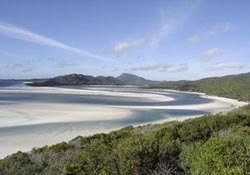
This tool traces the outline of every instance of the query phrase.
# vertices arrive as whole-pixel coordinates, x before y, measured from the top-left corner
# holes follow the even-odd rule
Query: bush
[[[245,143],[243,139],[213,138],[202,145],[200,147],[196,145],[196,147],[192,146],[186,148],[182,155],[182,158],[185,159],[186,167],[190,168],[190,173],[196,175],[218,174],[222,175],[239,174],[246,174],[250,172],[250,145]]]

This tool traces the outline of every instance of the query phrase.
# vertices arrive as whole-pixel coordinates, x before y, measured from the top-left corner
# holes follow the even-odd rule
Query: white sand
[[[86,129],[81,127],[77,128],[75,127],[69,126],[65,124],[65,125],[64,129],[52,131],[53,132],[45,132],[47,131],[42,132],[32,129],[29,133],[15,134],[8,136],[0,136],[0,159],[5,157],[18,151],[29,152],[32,148],[36,148],[41,147],[47,145],[51,145],[65,141],[68,141],[80,135],[83,136],[87,136],[91,135],[95,133],[107,133],[113,130],[121,129],[119,128],[121,127],[115,128],[103,128],[99,129],[98,126],[97,126],[90,128],[86,128]]]
[[[109,96],[113,96],[118,97],[116,96],[125,97],[129,97],[146,98],[151,100],[160,101],[171,101],[175,100],[173,98],[158,94],[139,93],[133,92],[122,92],[110,91],[106,91],[104,90],[109,88],[103,88],[103,90],[95,88],[94,88],[90,90],[86,89],[69,89],[65,88],[47,87],[19,87],[17,88],[4,88],[0,89],[0,93],[21,93],[25,92],[34,93],[43,93],[62,94],[67,94],[86,95],[92,95]]]
[[[247,103],[225,98],[207,96],[203,94],[199,93],[204,98],[212,99],[213,102],[204,104],[186,105],[164,106],[135,106],[129,105],[125,106],[113,105],[106,106],[108,105],[82,104],[49,103],[39,102],[34,103],[27,101],[17,103],[1,105],[1,103],[5,103],[8,101],[0,100],[0,126],[0,127],[15,126],[22,126],[34,124],[62,123],[62,127],[53,129],[49,125],[42,129],[44,130],[37,129],[35,125],[31,130],[25,131],[25,126],[23,129],[25,132],[14,131],[10,133],[4,134],[0,133],[0,159],[19,150],[27,151],[35,147],[54,144],[63,141],[67,141],[79,135],[85,136],[101,132],[108,132],[115,129],[119,129],[121,127],[111,127],[107,126],[103,127],[102,123],[98,123],[88,126],[81,127],[73,124],[67,124],[67,122],[96,121],[111,121],[117,119],[124,119],[132,114],[134,110],[141,110],[145,111],[155,109],[200,110],[208,111],[212,113],[223,112],[231,110],[247,104]],[[20,93],[29,92],[40,93],[63,94],[96,95],[103,96],[126,97],[146,99],[157,102],[170,101],[175,99],[159,94],[143,93],[123,92],[107,91],[99,89],[86,90],[55,88],[46,88],[24,87],[22,88],[4,88],[0,89],[0,93]],[[163,120],[152,122],[150,123],[159,123],[172,120],[182,120],[200,116],[199,114],[194,116],[189,116],[169,117]],[[166,95],[168,91],[158,91],[161,92],[165,92]]]
[[[53,123],[72,122],[87,121],[110,120],[120,118],[124,118],[128,116],[132,113],[130,109],[123,109],[100,106],[73,104],[61,104],[33,103],[26,103],[22,104],[17,104],[5,106],[0,106],[0,127],[15,126],[27,125],[36,124]]]
[[[118,106],[97,105],[75,104],[66,103],[68,104],[57,103],[27,102],[18,103],[5,105],[0,105],[0,127],[16,126],[25,125],[35,124],[69,122],[87,121],[110,120],[119,118],[123,118],[129,116],[133,112],[128,108],[121,108]],[[132,97],[145,99],[149,99],[155,101],[170,101],[175,99],[163,95],[155,94],[140,93],[124,92],[118,92],[95,90],[87,90],[71,89],[47,87],[24,87],[22,88],[12,88],[0,89],[0,93],[25,93],[23,92],[36,93],[66,94],[89,95],[107,96],[124,97]],[[7,102],[0,100],[0,102]]]
[[[159,106],[120,106],[120,108],[131,109],[174,109],[178,110],[176,109],[182,110],[180,109],[191,110],[207,110],[212,112],[210,113],[223,112],[228,111],[248,104],[249,103],[239,101],[237,100],[220,97],[205,96],[201,96],[205,98],[214,100],[214,101],[210,103],[200,104],[183,105]],[[225,110],[221,111],[222,108],[225,108]],[[114,106],[117,107],[119,106]]]

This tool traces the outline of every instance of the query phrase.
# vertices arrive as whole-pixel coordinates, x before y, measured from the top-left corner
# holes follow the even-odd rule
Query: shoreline
[[[198,92],[183,91],[170,89],[164,89],[152,88],[152,90],[156,90],[165,92],[169,91],[170,92],[184,93],[191,94],[196,94],[201,96],[201,97],[210,99],[215,100],[220,100],[225,102],[226,103],[230,102],[234,104],[233,105],[230,109],[223,111],[212,112],[208,115],[213,115],[221,113],[224,114],[228,113],[234,110],[238,109],[242,107],[250,104],[250,102],[246,102],[235,99],[234,99],[223,97],[212,95],[207,95],[206,93]],[[166,119],[161,120],[153,122],[142,124],[144,125],[132,125],[136,127],[140,126],[143,126],[151,124],[162,124],[166,122],[176,121],[180,121],[181,122],[187,120],[196,118],[204,116],[205,115],[194,115],[192,116],[172,117],[169,117]]]
[[[220,100],[226,102],[231,102],[235,104],[236,105],[236,109],[237,108],[250,104],[250,102],[241,101],[239,100],[225,97],[213,95],[207,95],[206,93],[198,92],[182,91],[178,90],[166,89],[161,89],[153,88],[151,89],[163,91],[177,92],[181,93],[194,94],[200,95],[202,97],[209,98],[207,99]]]
[[[32,102],[27,101],[15,103],[14,104],[10,103],[6,100],[1,100],[0,104],[0,128],[30,125],[34,125],[54,123],[75,122],[87,121],[110,120],[122,119],[128,117],[133,113],[132,109],[124,108],[120,106],[110,105],[78,103],[42,102]],[[23,87],[19,88],[13,87],[15,88],[6,88],[0,89],[0,95],[6,93],[13,94],[32,93],[43,94],[76,95],[87,95],[105,98],[108,97],[134,98],[140,101],[150,100],[152,102],[163,102],[172,101],[175,99],[159,94],[142,93],[132,92],[116,92],[101,90],[69,89],[65,88],[45,87]]]
[[[28,103],[25,104],[21,103],[19,108],[25,111],[30,110],[32,118],[39,118],[32,126],[32,120],[28,121],[30,125],[19,125],[23,122],[28,122],[17,120],[16,122],[21,128],[21,132],[15,133],[14,131],[11,135],[0,133],[0,142],[3,143],[0,147],[0,159],[19,150],[26,152],[35,147],[41,147],[47,145],[51,145],[65,141],[68,141],[80,135],[83,136],[90,136],[99,133],[108,133],[125,127],[127,126],[111,125],[112,120],[126,119],[130,115],[132,115],[134,111],[141,110],[145,112],[156,109],[161,109],[165,110],[172,109],[178,110],[185,109],[190,110],[194,109],[199,110],[206,110],[211,109],[215,110],[215,113],[226,112],[236,109],[250,103],[244,102],[240,102],[236,100],[222,97],[208,96],[202,93],[176,91],[171,91],[173,92],[189,93],[194,94],[199,94],[201,98],[205,98],[213,100],[213,102],[202,104],[185,105],[163,106],[124,106],[108,105],[104,107],[100,105],[89,106],[81,104],[43,104],[45,109],[50,110],[50,112],[41,110],[41,103],[34,104]],[[143,96],[143,94],[134,92],[115,92],[90,90],[68,89],[54,88],[50,93],[56,92],[62,94],[66,91],[69,94],[76,94],[77,92],[81,92],[81,94],[90,94],[94,93],[107,95],[111,94],[114,96],[119,96],[123,93],[124,96],[128,95],[138,97],[148,97],[153,101],[158,99],[158,103],[165,99],[171,101],[171,97],[168,98],[167,95],[155,94],[148,94]],[[182,121],[193,118],[199,117],[205,114],[200,115],[182,116],[175,117],[168,116],[163,119],[137,124],[127,124],[125,125],[134,127],[143,126],[150,124],[160,124],[171,121]],[[78,126],[77,124],[82,121],[94,122],[100,120],[102,120],[96,124],[92,124],[91,126]],[[89,116],[82,120],[81,116],[83,111],[85,111],[88,109]],[[26,89],[23,90],[14,90],[15,93],[29,92],[30,88]],[[10,106],[8,110],[13,111],[14,108],[18,113],[17,106]],[[6,110],[6,106],[2,105],[1,111]],[[159,90],[159,92],[170,91],[172,90]],[[110,124],[103,125],[106,120]],[[34,91],[44,91],[44,88],[37,90]],[[8,127],[0,127],[0,129],[4,128],[8,130]],[[224,112],[218,109],[225,108]],[[32,128],[26,131],[25,127]],[[11,128],[10,126],[8,132],[12,132]],[[57,114],[58,117],[50,116]],[[5,120],[9,121],[8,116]],[[56,126],[59,122],[60,126]],[[40,116],[35,115],[40,113]],[[52,129],[57,128],[57,131]],[[66,111],[68,114],[64,115]],[[42,127],[38,125],[44,125]]]
[[[153,110],[158,109],[167,110],[171,109],[178,110],[186,109],[187,110],[208,110],[212,108],[214,110],[209,112],[212,114],[228,112],[235,109],[250,103],[244,102],[233,99],[222,97],[205,95],[205,93],[195,92],[188,92],[175,90],[163,89],[153,89],[162,92],[173,92],[191,94],[198,94],[201,98],[210,99],[214,101],[213,103],[197,104],[191,104],[167,106],[143,106],[133,105],[125,106],[109,105],[101,106],[103,105],[71,104],[59,104],[48,105],[48,103],[25,103],[17,104],[14,106],[10,106],[9,109],[1,109],[1,104],[0,107],[1,114],[8,117],[2,118],[0,128],[20,126],[45,124],[54,123],[75,122],[86,121],[109,120],[120,119],[125,118],[130,115],[136,110]],[[31,87],[23,87],[18,89],[14,88],[10,90],[8,89],[0,89],[0,92],[17,93],[29,92],[34,93],[34,92],[43,94],[44,93],[59,94],[92,95],[120,97],[124,97],[147,98],[154,101],[162,102],[175,101],[172,97],[165,96],[161,94],[151,94],[131,92],[115,92],[100,90],[89,90],[60,88],[42,87],[37,88]],[[193,116],[173,117],[170,116],[162,121],[155,121],[156,123],[175,120],[183,121],[184,120],[192,117]],[[21,115],[22,112],[17,109],[29,109],[29,115],[34,116],[30,118],[25,116],[26,114]],[[18,116],[16,122],[14,117],[10,122],[11,115],[14,115],[15,112]],[[81,116],[83,113],[79,111],[85,111],[85,115],[84,120]],[[40,110],[41,107],[47,110],[47,111]],[[221,108],[225,108],[224,110],[220,110]],[[0,101],[1,103],[6,101]],[[49,117],[53,115],[53,118]]]

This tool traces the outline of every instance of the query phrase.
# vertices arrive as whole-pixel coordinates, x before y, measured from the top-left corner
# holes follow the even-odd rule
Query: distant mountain
[[[159,83],[159,81],[155,81],[144,79],[143,77],[139,77],[139,76],[132,74],[124,73],[122,74],[116,78],[124,83],[124,84],[129,85],[137,85],[139,86],[144,85],[148,85],[156,83]]]
[[[87,75],[77,74],[70,74],[68,75],[58,76],[47,80],[39,81],[35,81],[31,83],[30,83],[26,85],[35,86],[58,86],[75,85],[121,85],[124,83],[119,80],[115,78],[110,76],[106,77],[102,76],[95,77]]]
[[[145,79],[136,75],[125,73],[122,74],[116,78],[111,76],[103,77],[105,76],[98,76],[96,77],[88,75],[76,74],[72,74],[54,77],[55,78],[36,80],[31,81],[30,79],[31,83],[27,83],[27,85],[34,86],[58,86],[77,85],[138,85],[136,86],[150,85],[155,83],[159,83],[159,81],[154,81]]]
[[[175,81],[167,82],[162,82],[158,84],[151,85],[150,87],[153,88],[162,88],[179,90],[186,91],[202,92],[211,95],[221,96],[231,98],[237,99],[245,101],[250,101],[250,73],[246,73],[244,74],[230,75],[221,77],[217,77],[205,78],[200,80],[192,81],[179,81],[173,82]]]

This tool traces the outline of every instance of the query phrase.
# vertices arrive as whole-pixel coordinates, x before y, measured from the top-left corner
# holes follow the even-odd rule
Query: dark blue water
[[[25,86],[23,81],[15,80],[0,80],[0,88],[3,87],[12,87]]]

